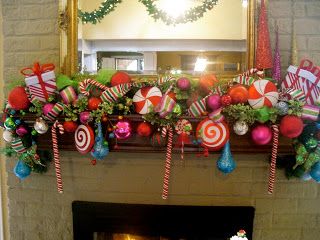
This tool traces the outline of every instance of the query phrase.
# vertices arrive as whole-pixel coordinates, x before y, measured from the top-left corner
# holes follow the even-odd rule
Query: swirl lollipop
[[[76,148],[81,154],[85,154],[89,152],[92,148],[94,144],[94,132],[90,126],[86,125],[79,125],[75,133],[75,142]]]

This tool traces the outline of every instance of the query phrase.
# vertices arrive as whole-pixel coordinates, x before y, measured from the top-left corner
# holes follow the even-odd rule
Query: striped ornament
[[[51,129],[52,137],[53,150],[55,167],[56,176],[57,188],[59,193],[63,193],[63,186],[61,172],[60,159],[58,145],[57,135],[56,128],[58,128],[60,134],[64,134],[64,129],[62,124],[61,124],[57,121],[56,120]]]
[[[11,147],[13,148],[15,152],[19,153],[23,153],[27,151],[23,144],[22,139],[17,137],[13,139],[11,143]]]
[[[188,112],[189,115],[193,117],[198,117],[202,115],[206,112],[206,97],[202,99],[194,102],[194,103],[191,104],[187,112]]]
[[[60,90],[60,95],[62,98],[64,103],[67,104],[74,102],[77,98],[77,95],[73,87],[71,86],[69,86],[65,88],[61,91]]]
[[[113,87],[109,88],[102,93],[101,97],[100,97],[103,102],[115,102],[120,98],[124,96],[128,91],[130,91],[132,85],[130,83],[126,83],[124,84],[120,84]]]
[[[307,104],[302,107],[302,113],[301,117],[304,121],[305,120],[317,121],[319,116],[320,111],[320,107],[312,105],[309,105]]]
[[[57,102],[59,103],[56,103],[50,112],[45,116],[43,115],[42,117],[47,120],[53,122],[63,110],[65,106],[63,103]]]

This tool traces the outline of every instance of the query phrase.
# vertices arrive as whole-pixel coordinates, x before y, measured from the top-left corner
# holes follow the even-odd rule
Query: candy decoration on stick
[[[62,124],[61,124],[57,121],[56,120],[51,129],[52,137],[53,150],[55,166],[56,178],[57,184],[57,188],[59,193],[63,193],[63,186],[61,174],[60,158],[59,153],[57,135],[56,128],[58,128],[60,134],[64,134],[64,129]]]
[[[75,133],[75,142],[76,148],[81,154],[85,154],[91,151],[92,148],[94,144],[94,132],[90,126],[88,125],[79,125]]]
[[[144,87],[142,88],[136,92],[133,98],[133,102],[135,107],[136,112],[140,114],[146,114],[150,112],[150,107],[154,107],[158,105],[160,103],[162,95],[161,90],[156,87]]]
[[[171,163],[172,154],[173,142],[173,131],[172,127],[168,127],[168,141],[166,153],[165,170],[163,184],[163,190],[162,197],[164,200],[168,198],[169,184],[170,173]],[[161,132],[164,133],[164,132],[165,131]]]
[[[177,140],[177,143],[180,148],[181,146],[181,158],[183,161],[184,157],[184,144],[188,144],[191,143],[189,137],[192,130],[192,127],[191,122],[185,119],[181,119],[176,123],[175,128],[176,131],[179,136]]]
[[[258,80],[253,83],[250,87],[249,90],[249,94],[248,101],[251,107],[255,109],[262,108],[260,107],[266,106],[270,107],[275,106],[277,102],[279,97],[279,92],[278,94],[277,87],[271,81],[263,79],[264,80]]]
[[[89,96],[89,90],[91,86],[95,86],[101,89],[102,90],[107,90],[108,88],[108,87],[92,79],[87,79],[83,81],[79,84],[79,87],[80,93],[84,94],[85,96]]]
[[[210,119],[206,118],[199,123],[197,127],[196,132],[197,139],[201,139],[201,145],[204,147],[214,151],[219,150],[225,145],[229,138],[229,130],[227,125],[223,122],[216,123]]]
[[[273,192],[275,179],[276,166],[276,162],[278,149],[279,131],[279,127],[276,125],[272,125],[273,135],[272,151],[270,167],[269,175],[268,192],[270,194],[274,193]]]

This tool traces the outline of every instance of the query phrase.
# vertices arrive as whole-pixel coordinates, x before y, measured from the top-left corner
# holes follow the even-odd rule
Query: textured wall
[[[215,165],[216,154],[207,159],[196,159],[191,155],[186,158],[185,166],[178,160],[174,161],[170,189],[170,197],[168,201],[161,200],[161,195],[164,160],[164,154],[145,154],[142,159],[140,154],[110,154],[107,160],[94,166],[90,165],[90,158],[76,153],[63,152],[61,158],[65,193],[61,195],[57,194],[53,165],[46,175],[33,174],[30,178],[20,182],[11,171],[15,164],[15,159],[7,159],[10,234],[11,240],[64,239],[72,239],[72,227],[71,204],[73,200],[138,203],[208,205],[250,205],[256,208],[254,239],[259,240],[275,239],[279,240],[290,239],[302,240],[317,239],[320,234],[319,226],[320,216],[320,190],[318,184],[286,180],[281,171],[278,171],[275,194],[271,196],[266,194],[268,173],[268,167],[265,155],[235,156],[239,166],[231,175],[225,176],[217,171]],[[58,7],[58,0],[2,0],[4,24],[4,78],[7,83],[16,77],[19,69],[30,64],[35,60],[58,63],[59,51],[59,37],[56,25],[56,19]],[[291,26],[294,11],[297,31],[299,53],[301,57],[307,56],[320,64],[320,29],[319,20],[320,1],[316,0],[295,1],[285,0],[269,0],[271,30],[277,19],[280,29],[281,48],[283,67],[287,66],[289,57]]]

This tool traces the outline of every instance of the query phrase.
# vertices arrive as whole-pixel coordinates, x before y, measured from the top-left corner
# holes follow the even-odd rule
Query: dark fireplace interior
[[[225,206],[185,206],[163,205],[127,204],[74,201],[72,204],[74,240],[119,240],[123,239],[130,240],[182,239],[195,240],[201,239],[206,240],[226,240],[237,233],[240,229],[244,229],[247,234],[247,238],[251,240],[252,236],[254,215],[254,208],[246,206],[227,207]]]

